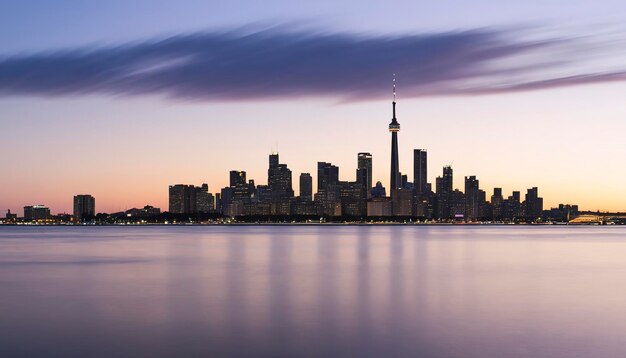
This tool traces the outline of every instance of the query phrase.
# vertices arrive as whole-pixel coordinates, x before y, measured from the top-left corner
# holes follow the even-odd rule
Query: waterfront
[[[245,226],[37,227],[0,227],[0,356],[220,356],[396,356],[453,357],[626,357],[626,290],[626,227],[597,226],[344,226]]]

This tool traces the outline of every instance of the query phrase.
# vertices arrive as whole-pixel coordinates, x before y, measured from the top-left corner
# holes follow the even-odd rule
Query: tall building
[[[524,215],[527,220],[533,221],[541,217],[543,210],[543,198],[538,196],[538,187],[534,187],[527,190],[523,207],[524,209]]]
[[[493,219],[497,220],[502,219],[503,215],[503,205],[504,199],[502,195],[502,188],[494,188],[494,192],[492,196],[491,195],[492,215]]]
[[[392,212],[394,216],[413,216],[413,189],[405,188],[399,188],[395,189],[392,189],[391,192]]]
[[[213,194],[209,193],[207,184],[204,184],[200,187],[194,188],[196,193],[195,198],[195,205],[197,213],[212,213],[214,210],[214,201]]]
[[[195,212],[195,198],[192,185],[177,184],[175,185],[169,185],[169,207],[168,212],[176,214],[189,214]]]
[[[400,130],[400,125],[396,118],[396,91],[395,76],[394,74],[393,85],[393,100],[392,105],[393,111],[393,115],[391,123],[389,125],[389,131],[392,135],[391,144],[391,157],[390,180],[390,184],[389,188],[393,196],[394,189],[401,188],[401,177],[399,167],[398,140],[398,133]]]
[[[272,197],[271,210],[273,215],[289,215],[291,212],[290,207],[294,194],[292,186],[292,173],[286,164],[279,164],[279,158],[278,153],[272,153],[269,157],[268,182],[271,192]]]
[[[81,221],[91,219],[95,217],[95,198],[90,195],[76,195],[73,199],[73,213],[76,221]]]
[[[229,183],[230,187],[245,186],[247,183],[246,176],[246,172],[244,171],[231,170],[229,174],[230,179]]]
[[[312,178],[310,174],[311,173],[301,173],[299,181],[299,196],[302,200],[311,201],[312,201]]]
[[[43,205],[34,205],[30,206],[24,206],[24,220],[27,221],[42,220],[46,220],[51,218],[50,209]]]
[[[367,199],[371,198],[372,182],[373,178],[372,167],[372,156],[370,153],[362,152],[358,154],[357,180],[359,180],[360,175],[359,172],[365,172],[366,187],[367,193]]]
[[[480,204],[480,198],[481,196],[479,188],[479,180],[476,179],[476,176],[465,176],[465,219],[469,221],[474,221],[480,218],[481,213],[480,212],[481,207]]]
[[[436,183],[436,192],[437,206],[436,211],[438,219],[448,219],[452,218],[454,214],[452,210],[453,181],[453,169],[449,166],[445,166],[443,169],[443,176],[437,178]],[[458,199],[458,193],[457,196]]]
[[[168,212],[176,214],[185,214],[212,213],[215,209],[215,200],[212,194],[208,193],[208,185],[204,184],[199,187],[192,185],[177,184],[169,186],[169,207]],[[242,173],[245,179],[245,172],[237,172]],[[231,179],[233,178],[231,174]]]
[[[427,151],[423,149],[414,149],[414,189],[416,195],[422,195],[427,194]]]

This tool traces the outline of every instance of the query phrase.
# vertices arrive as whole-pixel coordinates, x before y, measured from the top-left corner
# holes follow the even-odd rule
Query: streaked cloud
[[[488,94],[535,90],[586,84],[626,80],[626,70],[604,70],[602,66],[578,66],[586,60],[586,48],[589,44],[572,37],[530,39],[519,30],[492,28],[436,33],[393,35],[371,35],[293,30],[284,27],[259,31],[204,32],[120,45],[70,49],[0,57],[0,95],[69,96],[87,94],[122,95],[160,95],[183,100],[235,100],[306,96],[329,96],[351,101],[388,96],[392,73],[397,73],[402,97]]]

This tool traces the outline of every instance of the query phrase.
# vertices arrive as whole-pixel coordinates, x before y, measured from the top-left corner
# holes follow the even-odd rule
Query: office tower
[[[492,215],[493,219],[498,220],[502,218],[503,216],[503,205],[504,199],[502,195],[502,188],[494,188],[494,192],[492,196],[491,197]]]
[[[398,188],[396,189],[392,189],[391,193],[392,211],[394,216],[413,216],[413,188]]]
[[[222,213],[222,207],[221,192],[219,193],[215,193],[215,212],[218,213]]]
[[[474,221],[480,218],[480,204],[479,182],[475,176],[465,176],[465,219],[469,221]]]
[[[169,186],[169,212],[176,214],[193,214],[197,212],[196,206],[197,204],[197,188],[192,185],[177,184]]]
[[[371,192],[372,196],[372,198],[381,198],[386,197],[386,190],[385,188],[379,180],[374,187],[373,187]]]
[[[391,157],[390,180],[390,187],[389,185],[393,197],[393,189],[401,188],[401,180],[399,166],[398,143],[398,133],[400,130],[400,125],[396,118],[396,90],[395,77],[394,75],[393,84],[393,100],[392,105],[393,111],[393,115],[391,123],[389,125],[389,131],[392,135],[391,148]]]
[[[169,212],[173,214],[187,214],[208,213],[213,212],[215,207],[213,195],[209,191],[209,187],[206,183],[201,186],[197,186],[182,184],[177,184],[169,186]],[[245,172],[241,172],[245,178]]]
[[[229,185],[230,187],[245,186],[247,182],[246,177],[246,173],[245,171],[241,171],[231,170],[230,173],[230,180]]]
[[[513,191],[511,196],[503,201],[502,218],[509,220],[514,220],[519,218],[523,216],[522,209],[520,201],[520,191]]]
[[[339,181],[339,199],[341,203],[341,215],[352,217],[363,217],[367,215],[367,196],[365,171],[362,171],[364,181],[359,180],[352,182]]]
[[[326,162],[318,162],[317,169],[317,192],[315,195],[315,202],[318,214],[326,216],[341,216],[341,202],[339,198],[340,194],[339,181],[339,169],[338,167]]]
[[[269,156],[268,183],[271,191],[272,199],[271,207],[272,207],[272,215],[289,215],[291,211],[290,206],[294,194],[292,186],[292,173],[286,164],[279,164],[279,158],[278,153],[273,153]]]
[[[311,201],[312,201],[312,176],[308,173],[301,173],[299,183],[299,196],[302,200]]]
[[[75,220],[79,222],[85,220],[89,220],[95,218],[95,198],[90,195],[76,195],[73,199],[73,212]]]
[[[169,186],[169,207],[168,212],[173,213],[179,214],[185,212],[185,185],[180,184],[176,185]]]
[[[451,213],[450,215],[450,219],[461,220],[465,218],[465,194],[457,189],[451,193],[450,206]]]
[[[196,191],[195,200],[196,213],[209,213],[213,212],[213,196],[208,191],[208,184],[204,184],[200,187],[193,188]]]
[[[392,204],[390,198],[384,195],[382,196],[373,196],[372,199],[367,202],[367,216],[372,217],[387,217],[392,216]]]
[[[333,185],[337,185],[338,181],[339,173],[339,167],[335,166],[330,163],[322,162],[318,162],[317,181],[317,191],[324,190]]]
[[[453,176],[453,169],[449,166],[445,166],[443,169],[443,176],[436,179],[436,196],[437,207],[436,209],[438,219],[450,219],[454,215],[452,211]]]
[[[358,154],[358,163],[357,172],[362,171],[361,172],[366,171],[366,179],[367,199],[371,198],[372,182],[373,178],[372,165],[372,156],[370,153],[362,152]],[[357,179],[360,175],[357,173]]]
[[[34,205],[30,206],[24,206],[24,221],[46,220],[51,218],[50,209],[43,205]]]
[[[270,154],[269,159],[269,169],[273,169],[278,167],[279,163],[279,154],[276,152],[274,152]]]
[[[251,205],[250,215],[263,216],[268,216],[272,214],[271,212],[272,194],[269,185],[257,185],[251,193],[250,203]]]
[[[427,193],[427,151],[423,149],[414,149],[414,189],[416,195],[422,195]]]
[[[534,221],[541,217],[543,209],[543,198],[538,197],[538,190],[537,186],[527,190],[523,207],[524,209],[524,214],[525,218],[529,221]]]

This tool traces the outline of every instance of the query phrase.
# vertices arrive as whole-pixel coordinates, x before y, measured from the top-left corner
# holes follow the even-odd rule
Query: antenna
[[[395,103],[396,99],[396,76],[394,72],[393,77],[393,100]]]

